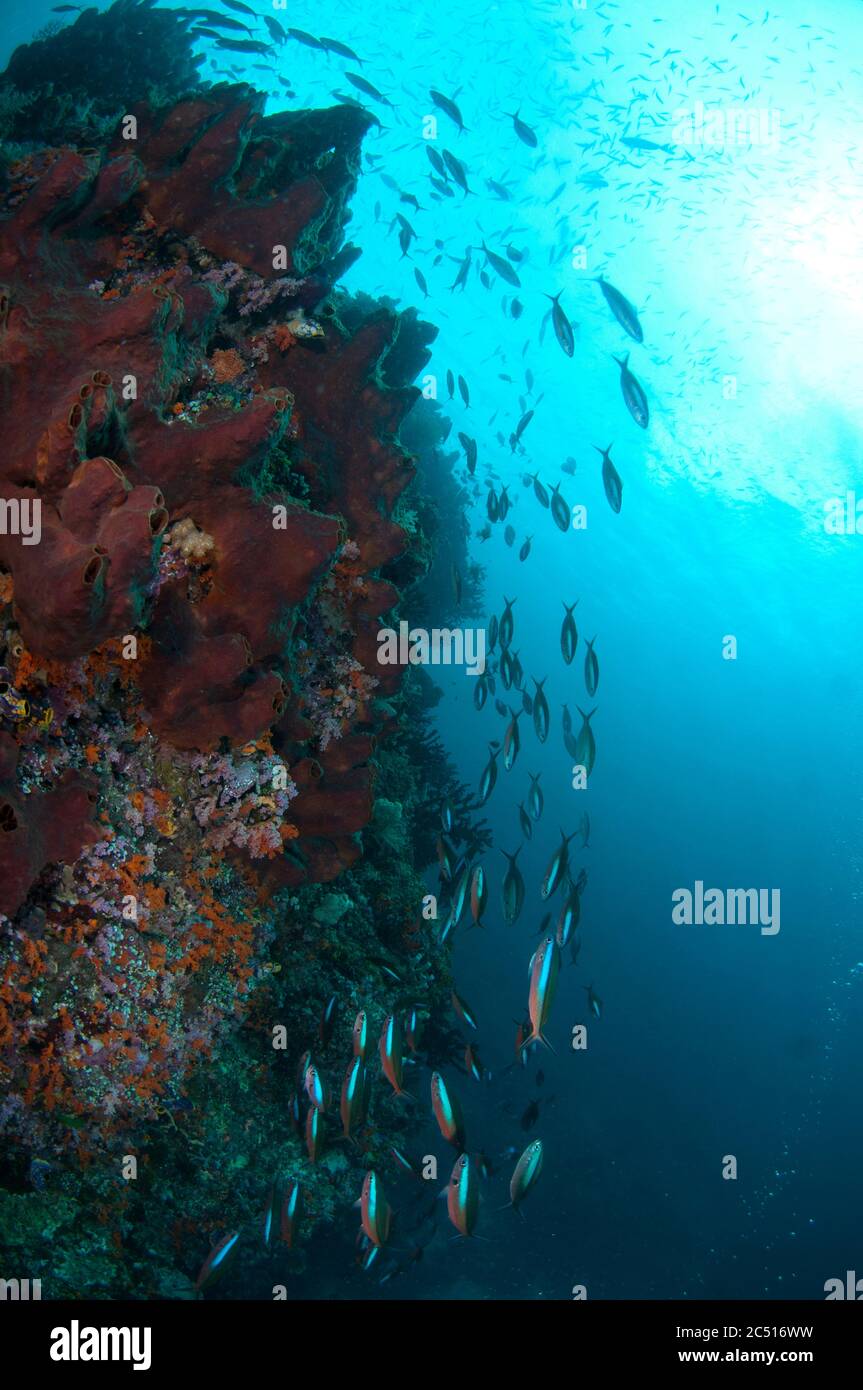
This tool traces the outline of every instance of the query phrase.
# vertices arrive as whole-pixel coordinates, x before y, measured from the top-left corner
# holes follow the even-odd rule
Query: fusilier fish
[[[538,1139],[531,1142],[519,1158],[510,1183],[510,1205],[517,1209],[539,1179],[543,1167],[544,1153],[542,1141]]]
[[[487,764],[481,777],[479,792],[479,805],[484,805],[488,800],[496,783],[498,771],[497,766],[497,758],[500,752],[492,750]]]
[[[504,687],[508,690],[512,687],[513,681],[513,675],[512,656],[508,649],[504,648],[501,653],[499,664],[499,670]]]
[[[623,294],[601,277],[597,277],[596,281],[599,285],[604,296],[615,317],[629,336],[639,343],[643,342],[643,332],[635,309]]]
[[[471,1236],[476,1225],[479,1211],[479,1179],[476,1162],[467,1154],[461,1154],[453,1168],[447,1192],[447,1207],[450,1220],[460,1235],[467,1238]]]
[[[529,809],[534,821],[538,821],[542,814],[544,802],[542,790],[539,784],[541,774],[528,774],[530,779],[530,787],[527,800]]]
[[[538,140],[535,131],[523,121],[520,118],[518,110],[516,113],[506,113],[512,120],[515,133],[523,143],[532,148],[537,148]]]
[[[465,195],[470,194],[470,190],[467,182],[467,170],[465,165],[459,160],[449,150],[443,150],[442,153],[444,162],[455,183],[462,189]]]
[[[433,1072],[431,1080],[431,1089],[433,1110],[443,1138],[461,1152],[465,1146],[465,1132],[463,1115],[457,1096],[449,1090],[443,1078],[438,1072]]]
[[[213,1286],[229,1267],[236,1255],[240,1235],[239,1231],[224,1236],[212,1249],[202,1265],[197,1278],[195,1288],[199,1292]]]
[[[568,894],[557,921],[555,933],[555,940],[562,950],[570,940],[579,923],[580,917],[580,896],[570,881]]]
[[[467,902],[470,885],[471,870],[469,865],[465,865],[458,879],[453,896],[450,914],[450,921],[451,929],[456,928],[460,923]]]
[[[571,606],[564,603],[565,617],[562,624],[560,642],[562,654],[565,662],[569,665],[573,661],[578,641],[577,627],[573,616],[574,608],[578,605],[578,600]]]
[[[322,1047],[326,1049],[331,1041],[335,1020],[335,1013],[337,1001],[337,997],[334,993],[323,1007],[319,1021],[319,1039]]]
[[[481,248],[484,252],[491,267],[504,280],[516,288],[521,288],[521,283],[519,277],[509,261],[489,249],[483,240]]]
[[[464,433],[459,432],[458,437],[466,456],[466,461],[469,472],[472,476],[476,468],[477,458],[477,445],[475,440]]]
[[[601,1018],[603,1002],[595,993],[592,984],[585,988],[588,998],[588,1009],[597,1019]]]
[[[280,1240],[286,1244],[289,1248],[293,1248],[297,1242],[299,1230],[302,1218],[302,1193],[299,1183],[295,1180],[290,1180],[285,1189],[282,1200],[280,1215]]]
[[[380,1247],[386,1244],[389,1238],[392,1221],[392,1211],[388,1203],[381,1183],[373,1169],[369,1170],[364,1180],[360,1202],[362,1228],[366,1236],[373,1246]]]
[[[546,489],[539,479],[538,474],[530,476],[530,480],[533,484],[534,495],[539,503],[545,508],[549,508],[549,497]]]
[[[320,46],[327,51],[335,53],[340,56],[354,61],[362,65],[363,61],[355,52],[355,51],[340,41],[321,36],[319,40]]]
[[[563,731],[563,739],[567,753],[578,763],[578,743],[572,732],[572,719],[567,705],[563,704],[563,711],[562,723]]]
[[[434,104],[441,110],[450,117],[457,126],[461,133],[466,129],[463,122],[460,110],[456,103],[452,100],[434,89],[430,89],[429,94]]]
[[[551,1047],[544,1035],[555,996],[560,968],[560,951],[553,937],[545,938],[533,957],[531,972],[529,996],[529,1013],[532,1031],[522,1044],[523,1049],[536,1042]]]
[[[552,302],[552,321],[556,337],[562,349],[567,356],[572,357],[574,350],[574,336],[572,327],[565,313],[559,303],[562,291],[554,296],[546,296]]]
[[[476,925],[482,925],[481,920],[484,911],[487,904],[488,892],[487,880],[482,865],[476,865],[471,880],[471,887],[470,904],[472,919]]]
[[[610,457],[611,444],[605,450],[594,447],[600,454],[603,460],[602,473],[602,480],[606,496],[610,506],[615,513],[620,513],[622,504],[622,482]]]
[[[623,396],[626,405],[633,418],[640,427],[647,429],[649,421],[649,409],[645,393],[637,379],[628,367],[629,354],[627,353],[622,359],[612,358],[620,368],[620,383]]]
[[[356,88],[373,99],[378,101],[388,106],[392,106],[392,102],[378,90],[375,86],[360,75],[347,72],[345,72],[345,76],[350,83]]]
[[[583,722],[576,741],[576,762],[585,767],[588,776],[590,776],[595,763],[596,751],[596,742],[590,724],[590,720],[596,712],[595,708],[587,715],[579,708]]]
[[[404,1044],[403,1033],[398,1017],[390,1014],[385,1021],[379,1044],[379,1050],[382,1068],[396,1095],[400,1097],[409,1095],[402,1088]]]
[[[511,600],[505,597],[505,608],[499,623],[499,641],[502,649],[506,649],[510,646],[514,633],[514,621],[512,611],[515,599]]]
[[[305,1138],[306,1148],[309,1159],[312,1163],[317,1163],[324,1150],[326,1138],[325,1122],[321,1111],[315,1107],[311,1106],[306,1117]]]
[[[315,1064],[310,1062],[305,1075],[305,1090],[310,1103],[315,1109],[326,1112],[329,1107],[330,1097],[329,1087]]]
[[[365,1065],[362,1057],[354,1056],[347,1068],[343,1084],[340,1103],[340,1113],[345,1139],[352,1139],[354,1132],[363,1122],[365,1115],[366,1081],[365,1076]]]
[[[524,881],[516,862],[521,846],[515,853],[511,855],[505,851],[500,851],[508,861],[507,870],[502,883],[502,899],[504,919],[509,923],[514,923],[518,918],[522,910],[525,896],[525,888]]]
[[[567,837],[561,829],[561,843],[554,852],[548,864],[541,888],[541,896],[544,901],[554,894],[566,874],[568,866],[568,846],[575,833]]]
[[[548,736],[550,720],[549,708],[543,690],[546,677],[539,683],[534,677],[534,683],[536,688],[533,698],[533,719],[535,731],[540,742],[544,743]]]
[[[468,1027],[476,1031],[478,1027],[475,1016],[469,1005],[459,996],[455,990],[451,990],[451,1001],[455,1012]]]
[[[592,698],[596,693],[599,678],[598,661],[593,646],[595,638],[588,642],[585,654],[584,669],[585,683],[588,693]]]
[[[571,522],[571,510],[561,495],[559,489],[560,485],[556,484],[552,490],[550,501],[551,513],[557,527],[563,532],[568,532]]]
[[[364,1060],[368,1043],[368,1028],[367,1015],[363,1009],[357,1015],[353,1026],[352,1037],[354,1056]]]
[[[520,441],[523,434],[534,416],[535,411],[532,409],[524,413],[520,419],[511,439],[511,449],[514,453],[515,448]]]
[[[520,740],[518,724],[518,720],[522,712],[521,710],[515,712],[510,709],[511,721],[507,728],[504,738],[503,750],[504,754],[504,767],[506,771],[510,771],[515,763],[520,747]]]
[[[519,803],[518,808],[520,829],[525,839],[530,840],[532,837],[533,829],[532,822],[522,803]]]

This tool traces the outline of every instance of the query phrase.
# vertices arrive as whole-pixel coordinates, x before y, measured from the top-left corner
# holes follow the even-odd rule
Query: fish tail
[[[549,1050],[556,1054],[556,1051],[544,1035],[541,1030],[534,1030],[529,1037],[525,1039],[521,1045],[521,1051],[534,1043],[538,1042],[543,1044]]]

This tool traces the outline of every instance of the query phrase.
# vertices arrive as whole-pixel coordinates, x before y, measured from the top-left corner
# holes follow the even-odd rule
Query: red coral
[[[55,862],[74,863],[84,847],[98,840],[99,832],[94,823],[95,784],[92,779],[72,772],[66,773],[54,789],[22,795],[14,781],[18,750],[12,736],[0,733],[0,912],[11,916],[24,900],[33,882],[47,865]]]
[[[140,107],[134,154],[120,137],[108,155],[64,149],[33,156],[28,184],[0,227],[0,281],[9,289],[0,329],[0,364],[7,373],[7,429],[0,469],[5,496],[42,503],[42,542],[28,547],[16,536],[0,537],[0,564],[11,570],[14,614],[27,647],[40,658],[68,662],[132,631],[148,637],[133,670],[151,729],[176,747],[206,751],[255,739],[282,719],[301,771],[291,817],[300,835],[284,871],[328,878],[356,856],[355,837],[372,813],[371,740],[364,734],[354,763],[347,753],[353,724],[383,730],[369,693],[392,694],[401,672],[376,666],[378,625],[399,594],[375,572],[405,551],[406,536],[390,515],[413,470],[396,434],[417,393],[382,385],[381,368],[399,338],[401,319],[388,309],[376,312],[350,330],[318,314],[324,337],[298,341],[287,356],[237,352],[283,323],[314,309],[326,294],[359,144],[369,118],[350,107],[262,119],[262,100],[240,87],[210,91],[157,114]],[[340,670],[350,674],[335,741],[325,753],[313,747],[296,656],[297,631],[348,534],[354,557],[326,597],[337,613]],[[160,568],[161,534],[180,519],[213,540],[193,583],[181,562]],[[311,506],[300,506],[282,493],[268,463],[278,447],[309,484]],[[15,882],[46,861],[41,841]],[[311,752],[320,753],[321,781],[306,773]],[[274,271],[273,251],[285,246],[286,260]]]

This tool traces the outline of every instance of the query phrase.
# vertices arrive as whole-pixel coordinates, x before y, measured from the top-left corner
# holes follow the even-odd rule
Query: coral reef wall
[[[343,1149],[310,1145],[296,1103],[296,1058],[321,1039],[318,1013],[335,996],[322,1065],[340,1085],[354,1014],[365,1008],[372,1032],[392,1010],[418,1005],[445,1053],[446,957],[416,931],[432,801],[468,802],[422,725],[430,694],[417,674],[375,664],[378,626],[431,561],[420,499],[406,529],[396,518],[415,466],[398,438],[433,331],[410,314],[351,301],[333,286],[357,251],[342,244],[367,115],[354,106],[262,116],[262,98],[246,85],[197,88],[181,17],[125,1],[15,55],[0,85],[8,120],[0,192],[0,408],[2,412],[0,590],[0,1126],[6,1139],[0,1231],[46,1278],[46,1296],[188,1296],[209,1236],[255,1219],[270,1181],[302,1181],[313,1228],[356,1195],[356,1173]],[[139,64],[94,95],[68,77],[97,24],[103,64],[133,24],[141,37]],[[359,1162],[410,1120],[383,1094]],[[174,67],[154,92],[148,66],[173,22]],[[119,1178],[128,1156],[136,1158],[135,1181]]]

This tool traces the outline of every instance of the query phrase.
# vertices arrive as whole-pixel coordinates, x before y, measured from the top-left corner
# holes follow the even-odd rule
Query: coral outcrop
[[[359,1008],[379,1027],[387,1012],[421,1000],[431,1042],[446,1057],[450,1043],[436,1016],[448,997],[446,956],[433,936],[420,943],[416,923],[440,800],[448,796],[469,820],[467,793],[422,727],[428,699],[421,675],[376,665],[378,626],[430,563],[430,541],[403,499],[416,465],[398,438],[434,331],[414,316],[342,294],[335,281],[357,252],[343,241],[362,138],[372,119],[355,106],[263,116],[263,99],[246,85],[196,86],[188,39],[180,43],[158,93],[150,60],[187,22],[124,0],[15,55],[0,90],[23,100],[0,171],[0,400],[4,423],[0,500],[0,1127],[14,1147],[7,1238],[27,1241],[34,1273],[46,1258],[25,1209],[29,1182],[44,1231],[56,1225],[90,1255],[88,1266],[51,1250],[58,1293],[188,1296],[188,1237],[250,1219],[262,1194],[253,1174],[284,1166],[315,1191],[314,1220],[328,1220],[355,1181],[347,1158],[334,1152],[322,1163],[286,1125],[297,1087],[270,1044],[275,1019],[283,1024],[292,1064],[318,1033],[321,1005],[338,995],[333,1084]],[[105,88],[91,95],[69,68],[96,33],[109,46],[141,29],[141,58],[131,77],[105,60]],[[364,1140],[366,1161],[384,1158],[383,1126],[409,1123],[385,1094]],[[114,1158],[133,1149],[144,1163],[144,1180],[118,1194]],[[188,1153],[217,1146],[232,1159],[200,1179],[188,1170]],[[146,1199],[173,1209],[140,1234]],[[134,1286],[140,1246],[148,1246],[148,1287]],[[170,1146],[170,1183],[146,1180]],[[94,1203],[111,1234],[100,1245],[91,1232]]]

